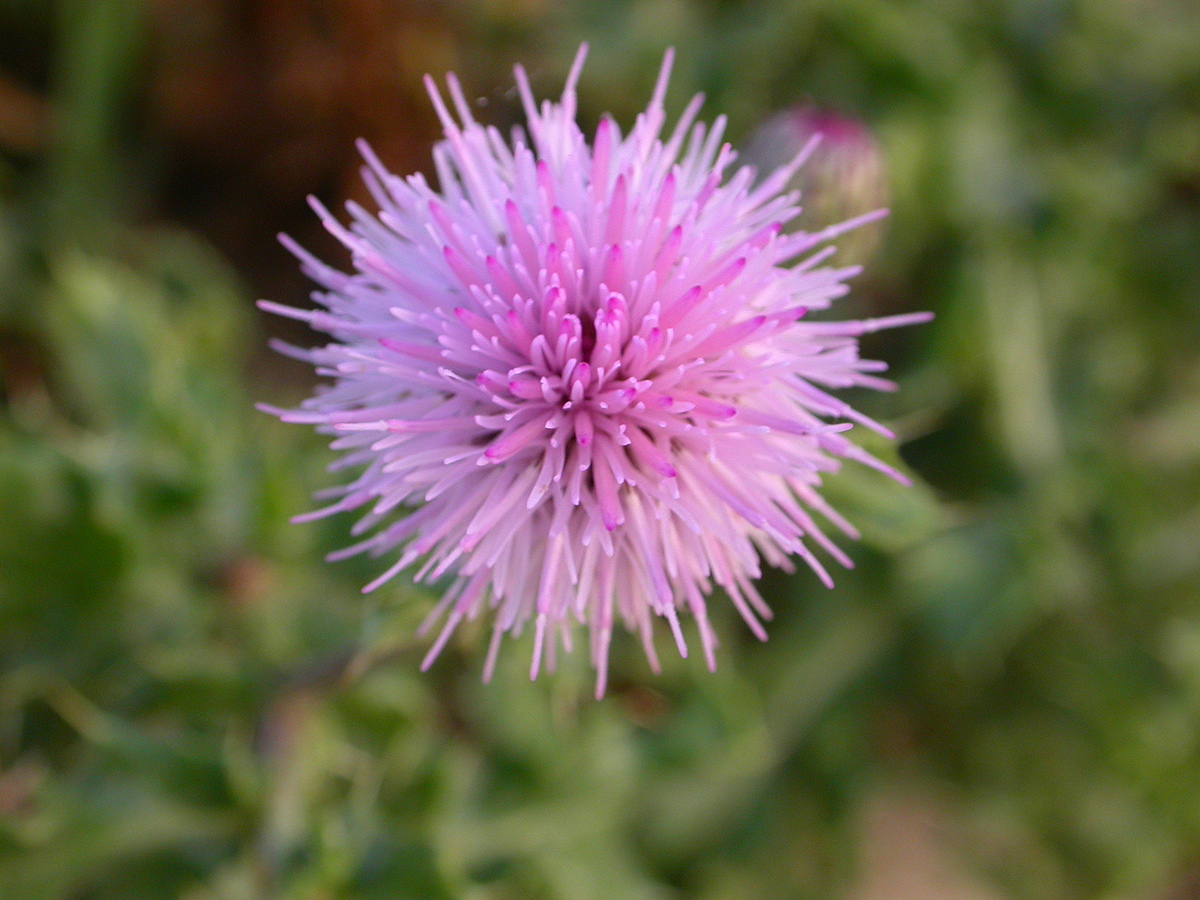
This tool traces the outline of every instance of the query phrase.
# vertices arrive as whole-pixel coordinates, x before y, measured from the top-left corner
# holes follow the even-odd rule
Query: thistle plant
[[[332,435],[338,468],[359,473],[328,493],[329,504],[299,520],[365,509],[352,531],[360,540],[330,558],[363,553],[396,557],[365,592],[416,566],[415,581],[450,583],[422,628],[442,623],[422,666],[430,666],[460,622],[486,615],[492,635],[482,675],[490,679],[503,635],[534,628],[531,678],[573,645],[578,625],[585,625],[598,696],[604,693],[610,642],[617,620],[639,635],[652,668],[658,668],[652,636],[654,619],[665,619],[681,655],[689,653],[683,621],[689,615],[710,670],[718,643],[706,608],[719,587],[759,639],[771,611],[754,585],[764,563],[790,570],[795,556],[832,586],[818,550],[845,567],[852,563],[824,529],[855,539],[856,530],[821,498],[822,479],[848,460],[906,479],[853,441],[856,427],[894,436],[830,392],[852,386],[891,390],[882,363],[859,358],[859,335],[929,319],[924,312],[856,322],[812,318],[842,295],[857,269],[828,266],[834,238],[885,214],[878,210],[812,233],[784,229],[799,214],[798,194],[787,187],[818,143],[815,137],[781,167],[761,178],[723,141],[724,121],[697,122],[702,97],[693,99],[669,131],[663,104],[673,55],[668,51],[648,106],[627,134],[605,116],[589,140],[576,122],[580,50],[558,102],[536,102],[523,69],[514,70],[528,125],[510,137],[475,120],[457,78],[448,75],[449,105],[431,78],[426,83],[446,136],[432,151],[439,183],[390,174],[364,143],[364,177],[379,212],[348,204],[349,226],[313,202],[325,225],[352,253],[352,271],[338,272],[284,238],[318,286],[316,311],[263,302],[262,308],[306,321],[333,339],[323,348],[279,348],[311,364],[331,382],[295,411],[267,410]]]

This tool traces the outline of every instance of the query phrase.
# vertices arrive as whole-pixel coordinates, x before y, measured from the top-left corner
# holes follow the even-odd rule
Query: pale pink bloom
[[[853,386],[893,389],[876,375],[885,365],[858,358],[858,334],[928,319],[925,313],[854,322],[811,321],[806,314],[829,307],[856,270],[822,267],[832,238],[881,214],[875,213],[813,233],[783,233],[782,226],[798,212],[796,194],[781,193],[814,145],[756,185],[754,171],[736,166],[719,117],[711,127],[695,122],[702,98],[696,97],[665,136],[663,101],[672,55],[668,52],[649,105],[627,136],[606,116],[589,142],[576,123],[576,85],[585,53],[580,50],[559,102],[537,104],[521,67],[515,77],[529,124],[510,138],[475,121],[455,76],[448,76],[450,109],[430,78],[426,82],[446,136],[433,150],[439,186],[435,191],[421,175],[396,178],[363,146],[365,180],[380,210],[376,215],[349,203],[349,228],[314,203],[327,228],[353,253],[351,274],[330,268],[285,239],[317,284],[318,312],[262,303],[263,308],[308,322],[334,339],[325,348],[283,350],[311,363],[332,382],[296,411],[270,411],[334,435],[332,448],[344,454],[334,468],[362,468],[349,484],[328,493],[337,502],[300,520],[367,507],[352,533],[369,537],[331,556],[398,554],[366,592],[418,563],[415,581],[453,580],[424,626],[445,620],[422,666],[429,666],[460,622],[486,615],[493,630],[483,678],[490,678],[502,636],[534,626],[531,678],[572,645],[576,623],[586,625],[598,697],[605,688],[610,639],[617,620],[638,633],[654,669],[653,619],[665,618],[681,654],[688,654],[681,614],[691,614],[709,668],[717,645],[705,604],[718,585],[760,639],[771,612],[753,585],[763,561],[790,570],[794,554],[832,585],[811,544],[846,567],[851,561],[818,527],[814,512],[851,538],[856,532],[820,496],[821,479],[848,458],[905,479],[848,439],[854,425],[889,433],[827,392]]]

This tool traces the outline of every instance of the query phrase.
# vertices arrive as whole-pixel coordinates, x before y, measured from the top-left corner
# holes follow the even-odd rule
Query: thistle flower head
[[[798,190],[804,202],[803,213],[788,226],[798,227],[839,221],[887,205],[888,187],[880,148],[866,124],[840,112],[807,106],[795,106],[772,116],[755,130],[742,156],[742,161],[752,164],[760,173],[769,172],[785,164],[815,137],[819,137],[819,144],[801,169],[795,173],[787,186]],[[878,224],[855,230],[839,242],[838,259],[862,262],[869,259],[879,240],[882,230]]]
[[[699,96],[668,132],[662,105],[672,56],[668,52],[649,105],[626,135],[606,116],[589,139],[576,124],[576,85],[584,55],[580,50],[559,102],[537,104],[521,68],[515,74],[528,124],[509,139],[475,121],[456,78],[448,76],[449,107],[431,79],[426,82],[446,136],[433,150],[439,185],[389,174],[364,144],[365,178],[379,212],[349,204],[349,228],[317,204],[318,215],[353,255],[349,274],[332,269],[284,239],[319,286],[316,312],[262,303],[269,310],[304,320],[333,339],[316,349],[280,348],[313,364],[331,383],[295,411],[269,410],[333,435],[338,467],[360,470],[326,507],[299,519],[365,509],[353,532],[364,538],[333,558],[364,552],[396,557],[368,591],[415,565],[415,580],[450,584],[425,625],[442,624],[423,665],[429,666],[462,620],[485,616],[493,629],[483,677],[490,677],[502,636],[533,625],[532,677],[585,627],[599,696],[604,690],[610,639],[617,621],[638,634],[655,669],[653,619],[664,618],[682,655],[689,651],[680,617],[690,615],[710,669],[717,643],[705,605],[719,586],[759,638],[770,610],[753,585],[762,561],[787,568],[796,555],[831,585],[813,544],[844,566],[851,563],[820,528],[818,516],[852,538],[855,530],[821,499],[821,478],[847,458],[904,478],[862,450],[847,432],[858,426],[889,433],[828,392],[849,386],[893,387],[876,375],[884,366],[858,358],[858,334],[925,319],[923,314],[853,322],[812,321],[807,315],[842,295],[854,270],[823,267],[829,240],[878,214],[810,233],[782,231],[798,210],[796,195],[782,192],[814,145],[759,182],[722,140],[724,122],[698,123]]]

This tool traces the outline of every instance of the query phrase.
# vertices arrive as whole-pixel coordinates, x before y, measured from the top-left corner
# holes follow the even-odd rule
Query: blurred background
[[[0,0],[0,899],[79,900],[762,898],[1190,900],[1200,892],[1200,7],[1190,0],[615,0]],[[914,489],[850,467],[829,481],[828,495],[865,533],[833,592],[806,572],[764,580],[778,617],[764,646],[718,601],[719,673],[664,649],[665,673],[654,678],[630,639],[616,641],[610,696],[593,703],[582,658],[531,686],[526,641],[507,645],[494,684],[480,686],[481,634],[462,632],[427,676],[416,671],[426,643],[412,636],[432,597],[399,581],[366,598],[358,590],[383,564],[321,562],[343,540],[348,520],[288,525],[330,478],[322,439],[253,411],[255,399],[290,405],[312,390],[312,372],[264,350],[270,334],[308,345],[318,338],[253,310],[258,296],[304,306],[309,288],[274,236],[284,230],[327,259],[346,262],[303,202],[311,192],[333,207],[362,195],[353,140],[364,136],[396,172],[428,171],[436,126],[419,78],[456,69],[486,122],[518,121],[509,67],[521,60],[543,95],[556,95],[580,40],[593,46],[580,89],[586,127],[608,109],[626,127],[647,98],[665,45],[679,52],[668,109],[702,90],[750,157],[767,162],[817,128],[829,138],[803,178],[807,228],[886,204],[891,218],[846,240],[841,259],[866,265],[839,317],[935,310],[935,324],[869,338],[865,353],[892,362],[900,393],[847,398],[896,427]]]

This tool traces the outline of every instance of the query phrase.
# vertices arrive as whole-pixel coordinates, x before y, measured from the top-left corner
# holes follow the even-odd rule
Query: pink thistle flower
[[[612,118],[602,118],[590,144],[576,123],[576,89],[585,47],[575,60],[559,103],[536,103],[523,69],[514,72],[529,124],[510,140],[474,120],[456,77],[448,76],[451,111],[431,78],[426,83],[446,136],[433,150],[439,190],[419,175],[397,178],[363,144],[364,178],[380,210],[375,215],[349,203],[350,228],[313,202],[328,229],[352,252],[353,272],[335,271],[283,238],[322,290],[313,295],[323,309],[307,312],[263,301],[262,308],[303,320],[334,338],[325,348],[278,348],[312,364],[333,382],[293,412],[266,408],[286,421],[317,425],[344,455],[334,468],[364,467],[355,479],[327,495],[337,501],[298,520],[368,507],[352,533],[370,536],[330,557],[398,552],[398,559],[363,591],[372,590],[420,561],[415,581],[453,580],[422,629],[445,619],[422,667],[430,666],[460,622],[489,614],[493,629],[483,677],[490,679],[502,635],[534,625],[531,677],[572,644],[576,623],[587,627],[598,698],[605,689],[609,645],[616,620],[638,633],[655,672],[652,620],[665,618],[682,656],[689,652],[679,615],[691,613],[710,670],[718,641],[705,612],[709,595],[719,585],[759,639],[771,611],[754,587],[761,561],[790,570],[793,554],[833,585],[810,543],[846,567],[852,563],[818,526],[814,512],[852,539],[856,531],[820,497],[821,478],[847,458],[906,479],[858,447],[846,434],[856,425],[891,434],[828,392],[855,385],[890,390],[880,363],[859,359],[857,337],[865,332],[928,320],[926,313],[852,322],[810,321],[806,313],[828,307],[857,269],[822,267],[829,239],[882,215],[881,210],[812,234],[782,230],[798,211],[796,194],[781,192],[815,146],[814,141],[760,184],[723,141],[723,117],[709,127],[695,121],[702,98],[695,98],[666,135],[663,100],[673,54],[668,51],[648,108],[624,137]]]

